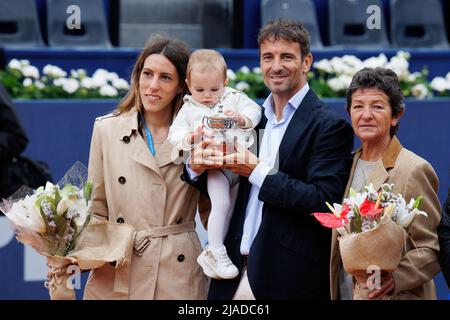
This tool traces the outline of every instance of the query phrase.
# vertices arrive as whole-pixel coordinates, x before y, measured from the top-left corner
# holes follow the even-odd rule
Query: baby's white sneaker
[[[238,269],[232,262],[228,256],[225,246],[222,246],[219,250],[214,250],[206,246],[206,247],[196,260],[202,268],[204,272],[208,277],[216,279],[232,279],[236,277],[239,273]]]

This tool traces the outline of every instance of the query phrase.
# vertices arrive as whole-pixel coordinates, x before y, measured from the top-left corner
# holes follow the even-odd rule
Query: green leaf
[[[415,201],[413,205],[413,208],[418,209],[419,209],[419,208],[421,205],[423,200],[423,196],[419,196]]]
[[[355,208],[354,211],[355,214],[353,218],[351,219],[350,224],[350,230],[351,232],[360,233],[362,230],[362,219],[359,212],[358,208]]]
[[[87,202],[88,201],[91,199],[91,195],[93,186],[93,183],[91,182],[86,182],[86,183],[83,189],[83,195]]]

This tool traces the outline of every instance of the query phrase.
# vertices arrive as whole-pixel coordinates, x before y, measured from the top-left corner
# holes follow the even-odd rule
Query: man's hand
[[[223,168],[228,169],[233,172],[241,176],[249,177],[260,161],[256,156],[243,146],[239,144],[236,144],[236,151],[233,153],[225,156],[220,159],[213,157],[213,161],[214,160],[218,162],[222,161],[224,163]]]
[[[202,174],[205,170],[210,169],[215,169],[223,167],[223,153],[215,148],[221,144],[211,139],[207,139],[197,144],[192,153],[189,163],[190,169],[198,174]]]

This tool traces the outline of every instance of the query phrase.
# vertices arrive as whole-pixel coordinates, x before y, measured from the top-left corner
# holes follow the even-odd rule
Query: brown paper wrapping
[[[68,281],[72,274],[66,272],[68,266],[72,264],[78,265],[81,270],[87,270],[99,268],[106,263],[112,262],[116,262],[116,268],[121,270],[127,272],[131,259],[135,234],[135,230],[132,226],[125,224],[119,224],[105,221],[93,220],[81,234],[77,240],[75,249],[65,257],[52,256],[42,253],[47,256],[47,261],[49,268],[49,279],[45,285],[49,289],[49,293],[52,300],[66,300],[75,299],[75,292],[73,287]],[[123,295],[123,292],[118,292],[117,296]]]
[[[402,257],[403,249],[405,245],[405,230],[394,222],[389,215],[384,215],[379,225],[375,228],[361,233],[348,235],[344,236],[339,239],[339,245],[343,266],[346,272],[350,273],[356,278],[356,282],[354,290],[354,300],[364,300],[368,299],[369,289],[364,289],[361,285],[367,280],[367,271],[370,266],[376,266],[382,271],[393,272],[397,269]]]

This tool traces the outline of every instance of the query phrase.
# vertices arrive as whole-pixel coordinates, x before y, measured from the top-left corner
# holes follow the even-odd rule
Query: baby
[[[184,103],[172,125],[169,132],[169,141],[177,148],[181,150],[191,150],[194,146],[195,141],[198,136],[205,132],[202,125],[204,116],[215,116],[223,106],[224,115],[234,119],[237,128],[227,130],[225,134],[228,141],[234,141],[248,148],[252,145],[254,140],[252,131],[261,119],[261,111],[259,106],[244,93],[226,86],[228,81],[227,76],[227,66],[223,57],[220,53],[214,50],[202,49],[193,52],[190,57],[187,69],[187,77],[186,82],[192,95],[187,95],[183,98]],[[208,244],[197,260],[206,275],[216,279],[233,279],[240,273],[231,261],[223,244],[225,234],[230,220],[229,213],[232,206],[230,198],[230,189],[237,184],[239,176],[227,170],[207,170],[207,187],[212,206],[207,226]]]

